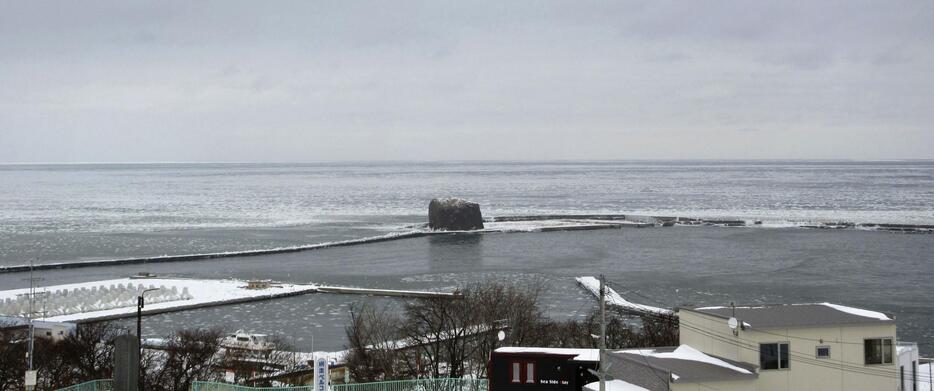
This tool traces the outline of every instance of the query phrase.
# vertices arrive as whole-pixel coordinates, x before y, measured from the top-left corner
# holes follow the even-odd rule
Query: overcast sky
[[[424,1],[176,2],[0,1],[0,162],[252,161],[507,159],[675,159],[810,158],[883,159],[934,158],[934,1],[814,2],[597,1]]]

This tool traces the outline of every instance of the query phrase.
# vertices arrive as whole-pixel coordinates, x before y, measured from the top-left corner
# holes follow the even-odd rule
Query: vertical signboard
[[[326,357],[318,357],[315,361],[315,391],[328,391],[329,387],[329,365],[328,361]]]

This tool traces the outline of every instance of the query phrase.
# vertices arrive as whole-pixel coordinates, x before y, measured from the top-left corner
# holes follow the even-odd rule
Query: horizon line
[[[578,159],[422,159],[393,159],[371,160],[359,159],[337,160],[278,161],[84,161],[70,162],[66,161],[24,162],[0,162],[0,165],[12,166],[17,165],[149,165],[163,164],[168,165],[201,164],[236,165],[259,164],[322,164],[345,163],[531,163],[554,162],[879,162],[934,162],[934,158],[874,159],[842,158],[763,158],[759,159],[751,158],[654,158],[632,159],[589,159],[582,158]]]

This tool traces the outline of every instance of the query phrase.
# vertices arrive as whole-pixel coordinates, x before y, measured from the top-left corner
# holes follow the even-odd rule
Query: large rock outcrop
[[[436,198],[431,200],[429,207],[429,228],[437,230],[475,230],[484,228],[482,215],[480,209],[479,204],[461,199],[453,198]]]

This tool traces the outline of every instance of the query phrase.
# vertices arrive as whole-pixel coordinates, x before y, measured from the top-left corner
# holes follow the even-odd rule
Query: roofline
[[[534,357],[556,357],[565,359],[570,362],[591,363],[598,363],[600,360],[576,359],[580,354],[566,353],[540,352],[496,352],[494,349],[493,354],[505,356]]]
[[[751,323],[748,328],[765,330],[784,329],[816,328],[823,327],[846,326],[881,325],[879,324],[892,325],[897,325],[894,314],[882,313],[892,319],[885,320],[866,318],[867,320],[862,322],[834,323],[828,323],[817,325],[797,325],[775,326],[757,326]],[[726,320],[730,319],[730,317],[686,307],[676,307],[674,311],[679,312],[685,310],[695,313],[709,316]]]
[[[665,368],[661,368],[644,359],[638,359],[635,357],[643,357],[643,355],[631,353],[621,353],[629,348],[617,351],[612,351],[609,353],[617,353],[612,356],[617,357],[656,370],[667,373],[669,378],[669,383],[679,383],[679,381],[671,378],[672,371]],[[709,381],[727,381],[758,379],[757,365],[755,369],[750,371],[750,374],[737,373],[735,378],[703,377],[683,380],[683,383],[687,383]],[[724,358],[710,354],[704,353],[708,356],[724,360]],[[653,347],[653,349],[667,348],[665,347]],[[682,376],[678,375],[680,379]]]

